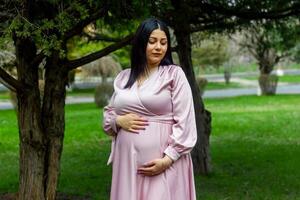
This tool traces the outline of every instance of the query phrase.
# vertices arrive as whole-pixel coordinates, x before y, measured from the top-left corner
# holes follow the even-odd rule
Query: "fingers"
[[[143,167],[147,168],[152,166],[156,164],[156,162],[155,161],[151,161],[143,165]]]
[[[148,127],[149,123],[145,123],[143,120],[143,122],[141,121],[133,121],[130,127],[130,131],[131,130],[135,132],[138,132],[140,130],[145,130],[146,128],[147,125]]]
[[[148,121],[138,121],[136,120],[132,122],[136,125],[140,125],[145,126],[149,125]]]
[[[134,118],[134,121],[144,123],[146,122],[147,124],[148,120],[144,118],[138,117],[139,118]]]
[[[136,134],[139,134],[139,131],[135,130],[130,128],[131,129],[126,130],[128,131]]]
[[[164,171],[163,167],[159,164],[159,160],[154,160],[150,162],[143,165],[142,167],[138,168],[138,173],[146,176],[152,176],[157,175],[163,172]]]
[[[155,166],[151,166],[153,167],[142,167],[138,169],[138,173],[146,176],[152,176],[157,174],[158,172],[159,171],[155,170]]]
[[[137,130],[145,130],[145,126],[136,125],[132,125],[131,128]]]
[[[145,164],[141,167],[137,169],[140,171],[145,172],[150,172],[154,169],[156,162],[155,161],[151,161],[151,162]]]
[[[147,128],[144,126],[148,126],[149,125],[148,120],[134,113],[128,113],[124,119],[126,120],[122,122],[124,122],[122,128],[133,133],[137,133],[138,134],[140,130],[144,130]]]
[[[149,169],[145,168],[141,168],[138,170],[138,174],[140,174],[146,176],[154,176],[159,174],[163,172],[163,170],[157,170],[153,168],[147,168]]]
[[[129,115],[131,116],[134,121],[147,122],[148,120],[144,118],[143,117],[138,115],[134,113],[130,113]]]
[[[129,131],[134,133],[138,133],[137,134],[141,131],[139,130],[143,130],[147,129],[143,126],[132,125],[128,130]]]

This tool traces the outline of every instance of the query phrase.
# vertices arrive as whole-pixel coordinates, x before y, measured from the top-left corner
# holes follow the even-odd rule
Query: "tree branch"
[[[93,61],[107,55],[112,52],[121,48],[129,44],[132,40],[134,36],[135,35],[131,34],[129,35],[120,41],[109,46],[94,53],[92,53],[88,55],[81,58],[69,61],[68,61],[63,65],[65,66],[70,70],[74,69],[78,67]]]
[[[199,1],[199,4],[197,4],[202,10],[204,9],[209,10],[213,10],[220,14],[227,16],[235,16],[240,18],[249,20],[253,19],[263,19],[261,18],[270,19],[279,19],[290,16],[298,14],[300,11],[300,5],[299,3],[295,4],[294,5],[287,8],[269,11],[263,12],[264,11],[259,12],[250,9],[246,10],[241,10],[236,8],[230,9],[223,6],[210,4],[210,3]]]
[[[97,41],[112,42],[119,42],[124,38],[113,38],[106,35],[95,33],[90,34],[85,32],[83,32],[83,35],[89,38],[87,39],[90,41]]]
[[[230,29],[234,28],[239,25],[245,24],[246,22],[242,20],[235,20],[237,21],[229,22],[214,23],[201,25],[192,26],[190,27],[190,31],[191,33],[196,32],[210,30],[216,29],[223,30]]]
[[[3,69],[0,66],[0,82],[9,89],[15,92],[17,91],[21,91],[22,90],[22,86],[21,83],[9,74]]]
[[[63,39],[65,41],[76,35],[81,33],[83,28],[92,22],[101,17],[105,15],[106,14],[108,9],[106,5],[101,9],[100,9],[89,17],[81,21],[64,34]]]
[[[44,53],[42,52],[40,53],[34,58],[30,64],[32,66],[34,66],[40,64],[45,57]]]

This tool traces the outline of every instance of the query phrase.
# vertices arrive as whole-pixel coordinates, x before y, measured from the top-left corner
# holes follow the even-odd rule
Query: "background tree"
[[[276,75],[271,75],[275,65],[284,58],[291,55],[298,41],[299,41],[298,36],[300,32],[299,25],[299,21],[295,19],[287,21],[275,21],[277,22],[264,21],[260,23],[253,22],[244,32],[244,38],[239,44],[242,48],[246,48],[251,55],[256,59],[258,64],[260,73],[259,82],[260,87],[262,94],[266,95],[270,95],[275,94],[278,78]]]
[[[300,63],[300,44],[298,41],[292,53],[291,60],[297,63]]]
[[[201,41],[199,45],[195,45],[194,41],[192,44],[192,60],[194,67],[194,69],[201,68],[218,68],[222,65],[229,60],[228,45],[228,40],[226,37],[219,34],[215,34],[200,32],[202,33],[197,33],[197,37],[200,37],[202,41]],[[195,37],[193,33],[192,37],[192,42]]]

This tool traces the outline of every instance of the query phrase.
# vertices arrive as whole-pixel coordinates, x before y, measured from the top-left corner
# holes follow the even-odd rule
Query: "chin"
[[[156,59],[151,59],[151,63],[156,64],[154,63],[159,63],[162,59],[163,58],[154,58]]]

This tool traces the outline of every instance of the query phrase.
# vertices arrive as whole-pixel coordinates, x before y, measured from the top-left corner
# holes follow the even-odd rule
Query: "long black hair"
[[[132,42],[131,57],[131,70],[129,79],[124,88],[130,88],[134,83],[139,76],[140,75],[146,71],[147,63],[146,55],[146,51],[148,40],[153,30],[158,29],[164,31],[167,37],[167,49],[166,53],[164,57],[161,61],[159,65],[168,65],[173,64],[173,60],[172,58],[171,51],[170,34],[168,28],[166,24],[160,20],[155,18],[149,18],[142,22],[139,26],[135,34],[135,36]]]

